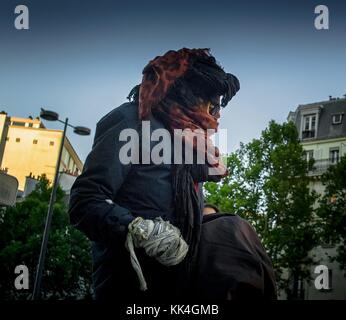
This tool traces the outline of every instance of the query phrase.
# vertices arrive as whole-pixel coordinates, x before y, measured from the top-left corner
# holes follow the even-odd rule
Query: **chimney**
[[[24,192],[23,196],[25,197],[29,195],[30,193],[34,191],[36,186],[39,181],[37,179],[36,180],[34,175],[31,176],[32,173],[30,173],[30,175],[26,177],[25,183]]]

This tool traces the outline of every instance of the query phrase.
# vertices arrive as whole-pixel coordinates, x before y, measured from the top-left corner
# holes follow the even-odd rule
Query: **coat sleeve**
[[[129,210],[112,201],[121,187],[131,168],[130,164],[126,165],[122,164],[119,158],[119,152],[124,142],[119,142],[119,135],[122,130],[129,127],[125,118],[118,117],[113,126],[105,127],[100,121],[97,125],[93,148],[87,158],[81,175],[76,180],[71,190],[69,209],[70,221],[75,227],[85,233],[90,240],[102,243],[106,245],[114,244],[125,240],[126,233],[128,224],[134,219]]]

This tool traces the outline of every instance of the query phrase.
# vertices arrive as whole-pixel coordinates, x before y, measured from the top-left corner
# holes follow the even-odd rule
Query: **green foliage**
[[[240,148],[228,157],[227,164],[230,174],[219,183],[209,183],[205,185],[207,201],[219,206],[222,211],[236,213],[248,220],[255,228],[268,252],[277,273],[278,286],[285,289],[288,295],[292,297],[297,294],[288,284],[287,278],[283,277],[282,270],[288,270],[291,276],[301,280],[309,278],[309,267],[313,261],[309,256],[309,251],[315,247],[318,239],[315,230],[315,222],[313,210],[316,195],[309,190],[308,166],[303,157],[303,149],[299,142],[297,132],[293,123],[285,123],[281,125],[271,121],[259,139],[255,139],[247,144],[241,144]]]
[[[319,206],[317,213],[321,220],[320,223],[322,239],[327,243],[335,245],[337,249],[337,255],[331,259],[337,261],[342,269],[346,271],[346,154],[340,160],[340,162],[336,165],[329,167],[328,171],[322,176],[322,181],[326,188],[324,196],[320,199]]]
[[[1,276],[0,287],[0,299],[27,299],[32,292],[48,206],[51,190],[48,180],[43,176],[33,192],[22,202],[17,203],[15,207],[3,208],[0,213],[0,272]],[[53,216],[42,283],[42,289],[43,297],[56,299],[65,298],[76,299],[90,296],[91,263],[90,258],[90,244],[86,237],[70,225],[66,206],[64,202],[65,193],[58,187]],[[17,276],[14,272],[16,265],[26,265],[29,270],[29,290],[15,290],[14,285],[14,280]]]

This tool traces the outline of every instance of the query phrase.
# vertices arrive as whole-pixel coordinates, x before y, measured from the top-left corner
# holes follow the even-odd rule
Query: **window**
[[[29,123],[28,125],[29,127],[33,127],[33,123]]]
[[[6,137],[6,141],[9,141],[9,137]]]
[[[312,150],[305,150],[304,153],[304,159],[308,162],[314,158],[313,155],[314,157],[314,151]]]
[[[54,146],[54,141],[50,141],[49,145],[52,146]]]
[[[313,138],[315,137],[316,127],[316,114],[311,114],[309,115],[305,115],[303,118],[303,123],[302,138],[304,139],[309,138]]]
[[[37,138],[36,140],[35,138],[33,141],[33,144],[37,144],[38,142]]]
[[[20,138],[16,138],[16,142],[20,142]]]
[[[339,162],[339,148],[330,148],[329,155],[329,159],[331,164],[335,164]]]
[[[343,114],[336,114],[332,115],[332,124],[341,124],[342,122]]]
[[[13,121],[12,120],[12,125],[17,126],[25,126],[25,122]]]

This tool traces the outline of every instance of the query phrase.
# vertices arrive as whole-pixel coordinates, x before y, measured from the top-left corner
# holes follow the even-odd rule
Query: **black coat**
[[[224,214],[210,214],[203,217],[202,233],[200,242],[197,275],[195,280],[196,294],[199,298],[220,300],[249,299],[276,299],[276,289],[275,278],[272,264],[261,243],[259,238],[254,230],[248,222],[236,215]]]

